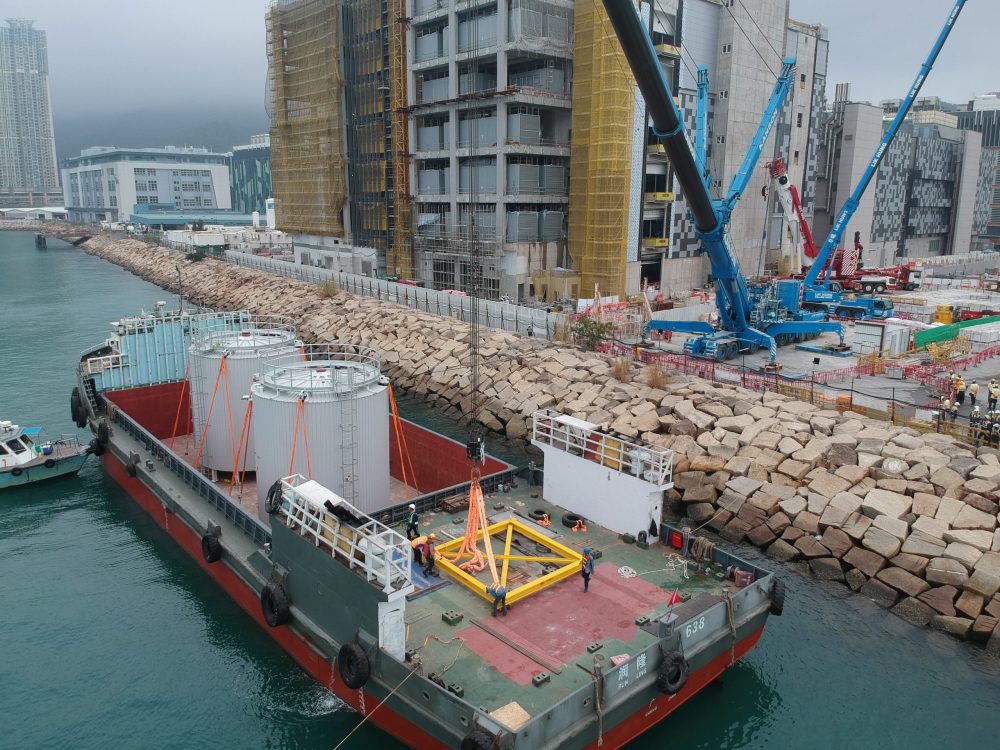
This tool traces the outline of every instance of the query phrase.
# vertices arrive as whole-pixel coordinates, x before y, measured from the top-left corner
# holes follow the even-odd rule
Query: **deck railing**
[[[532,440],[604,465],[616,471],[637,477],[656,485],[672,483],[673,451],[657,449],[651,446],[632,442],[600,431],[597,426],[548,409],[533,412]]]
[[[352,569],[359,570],[369,582],[377,585],[387,594],[399,591],[409,592],[412,588],[411,571],[412,548],[409,540],[319,485],[325,502],[319,503],[319,497],[312,497],[301,487],[310,480],[297,474],[280,480],[283,488],[281,511],[288,526],[304,537],[309,538],[318,547],[328,550],[332,556]],[[354,523],[341,519],[336,513],[341,513]]]
[[[143,445],[150,454],[180,478],[201,497],[218,510],[242,532],[255,543],[262,546],[271,542],[271,536],[267,529],[241,507],[227,498],[215,485],[170,450],[159,440],[119,409],[113,409],[113,422]]]

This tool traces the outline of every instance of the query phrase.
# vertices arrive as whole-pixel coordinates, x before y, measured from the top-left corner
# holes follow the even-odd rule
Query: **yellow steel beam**
[[[510,552],[513,536],[514,526],[508,526],[506,537],[504,552],[502,557],[503,561],[500,577],[500,585],[506,588],[509,564],[510,560]]]
[[[496,557],[504,561],[500,576],[502,585],[506,586],[510,561],[536,562],[560,565],[557,569],[538,578],[509,590],[507,596],[508,603],[512,603],[538,592],[553,584],[571,577],[579,572],[582,557],[578,552],[543,534],[516,518],[512,517],[480,530],[477,540],[488,537],[485,543],[492,544],[492,537],[502,532],[506,533],[504,553]],[[488,585],[446,558],[448,554],[456,552],[463,542],[461,537],[438,546],[439,564],[443,570],[487,602],[493,601],[487,590]],[[550,550],[556,556],[530,555],[510,555],[514,532],[518,533]]]

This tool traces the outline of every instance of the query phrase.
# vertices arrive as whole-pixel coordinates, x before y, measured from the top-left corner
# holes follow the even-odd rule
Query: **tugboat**
[[[78,473],[94,448],[84,447],[74,436],[63,436],[54,441],[43,441],[40,427],[21,427],[9,421],[0,421],[0,489],[32,483]]]

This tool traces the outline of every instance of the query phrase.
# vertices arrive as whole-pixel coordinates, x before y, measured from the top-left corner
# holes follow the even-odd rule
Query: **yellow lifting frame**
[[[579,573],[582,555],[574,550],[541,533],[514,517],[490,525],[485,531],[491,542],[494,536],[504,535],[504,552],[495,557],[503,562],[499,581],[506,589],[510,561],[558,564],[557,569],[507,591],[507,604],[512,604],[552,585]],[[488,583],[480,580],[448,559],[457,552],[462,543],[462,537],[437,545],[437,565],[459,582],[488,602],[493,602],[487,590]],[[535,555],[510,555],[514,533],[518,533],[551,551],[553,556]],[[484,540],[484,531],[480,530],[477,542]]]

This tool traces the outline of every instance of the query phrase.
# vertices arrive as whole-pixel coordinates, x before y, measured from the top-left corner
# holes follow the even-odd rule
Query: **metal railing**
[[[453,295],[430,289],[360,275],[230,251],[226,253],[226,259],[233,264],[310,283],[332,282],[347,293],[371,297],[446,317],[457,317],[468,322],[471,311],[470,298]],[[480,300],[480,321],[483,326],[552,340],[568,323],[568,315],[537,308],[490,300]]]
[[[114,423],[143,445],[148,452],[181,479],[201,497],[218,510],[242,532],[256,544],[262,546],[271,542],[271,536],[267,529],[238,505],[229,500],[214,484],[171,451],[159,440],[119,409],[111,409]]]
[[[532,440],[601,464],[621,473],[635,476],[658,486],[672,483],[673,450],[657,450],[651,446],[635,443],[600,432],[596,426],[549,409],[544,409],[532,413]]]
[[[374,348],[348,343],[303,346],[300,352],[271,358],[262,363],[260,377],[261,384],[276,389],[292,389],[302,391],[327,391],[350,392],[378,381],[381,376],[379,355]]]
[[[281,511],[289,527],[304,537],[309,537],[317,547],[328,550],[330,554],[353,570],[360,570],[369,583],[376,583],[386,594],[412,589],[411,571],[412,547],[407,538],[371,517],[320,485],[297,474],[281,479],[282,493]],[[304,488],[308,482],[312,487]]]

